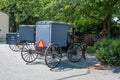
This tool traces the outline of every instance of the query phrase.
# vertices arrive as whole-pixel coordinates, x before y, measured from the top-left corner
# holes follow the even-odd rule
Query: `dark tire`
[[[46,65],[50,68],[54,68],[60,63],[62,56],[61,49],[59,45],[55,44],[50,44],[52,45],[49,45],[45,51],[45,61]]]
[[[70,61],[74,63],[79,62],[82,58],[82,45],[78,43],[75,43],[73,44],[69,47],[67,52],[67,56],[69,60]]]
[[[29,63],[33,62],[37,59],[38,55],[36,52],[35,46],[34,43],[25,43],[22,48],[21,52],[21,56],[24,61],[28,63]]]

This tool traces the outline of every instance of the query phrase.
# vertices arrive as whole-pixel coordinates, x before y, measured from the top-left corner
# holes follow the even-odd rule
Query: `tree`
[[[52,5],[48,7],[48,8],[56,18],[55,19],[64,21],[65,22],[69,22],[75,24],[77,23],[75,22],[85,21],[85,22],[91,20],[89,19],[94,20],[94,22],[95,22],[99,22],[96,24],[102,24],[103,28],[108,30],[110,33],[110,29],[112,25],[112,23],[114,23],[116,22],[112,19],[116,16],[120,16],[120,1],[118,0],[51,0],[55,2],[49,4]],[[90,23],[86,23],[85,25],[89,24]],[[93,22],[93,20],[91,23],[92,24]],[[52,10],[49,9],[51,8]]]
[[[39,20],[45,20],[60,21],[74,24],[77,27],[75,28],[79,28],[80,27],[77,22],[78,22],[83,25],[83,26],[96,24],[98,25],[97,26],[102,24],[103,28],[109,30],[109,32],[112,25],[112,23],[114,23],[116,22],[112,19],[115,17],[120,17],[120,0],[31,0],[33,1],[25,0],[11,0],[13,1],[7,0],[1,0],[0,5],[0,10],[1,10],[10,14],[11,15],[10,19],[11,27],[12,28],[14,32],[15,31],[18,25],[21,24],[34,24]]]
[[[106,28],[109,32],[110,30],[112,19],[113,18],[115,17],[113,16],[119,16],[120,14],[119,15],[120,9],[120,4],[119,6],[120,2],[119,0],[79,0],[80,2],[79,12],[80,10],[81,12],[81,14],[85,16],[89,16],[88,17],[96,20],[103,23],[103,26],[105,30]]]
[[[13,1],[8,0],[4,0],[0,2],[0,10],[1,10],[10,14],[10,31],[15,32],[18,30],[19,29],[17,29],[19,24],[33,24],[35,21],[35,19],[38,19],[34,11],[36,10],[36,5],[34,4],[35,2],[27,0],[23,1],[24,0],[11,0]]]

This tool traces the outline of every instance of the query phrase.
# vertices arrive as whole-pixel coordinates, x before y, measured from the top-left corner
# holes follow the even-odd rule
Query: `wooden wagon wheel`
[[[74,63],[79,62],[82,58],[82,45],[79,43],[75,43],[73,44],[69,47],[67,52],[67,56],[69,60],[70,61]]]
[[[17,43],[13,44],[9,44],[9,48],[13,51],[18,52],[21,50],[21,45]]]
[[[55,44],[50,44],[47,48],[45,52],[45,61],[46,65],[50,68],[54,68],[60,63],[62,56],[62,52],[61,54],[62,51],[59,45]]]
[[[21,52],[21,56],[24,61],[28,63],[29,63],[33,62],[37,59],[38,55],[36,51],[34,43],[28,43],[26,42],[23,46]]]
[[[17,39],[17,42],[14,42],[9,44],[9,48],[13,51],[17,52],[21,51],[23,44],[24,43],[20,43],[19,39]]]

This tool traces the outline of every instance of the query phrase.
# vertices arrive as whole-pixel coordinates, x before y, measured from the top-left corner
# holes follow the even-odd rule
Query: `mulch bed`
[[[110,70],[114,67],[110,65],[97,64],[96,64],[92,66],[89,66],[89,69],[92,70]]]

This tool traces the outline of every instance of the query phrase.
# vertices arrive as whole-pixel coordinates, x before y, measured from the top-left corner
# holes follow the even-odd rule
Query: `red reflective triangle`
[[[38,43],[38,48],[44,48],[44,44],[43,40],[40,40]]]

